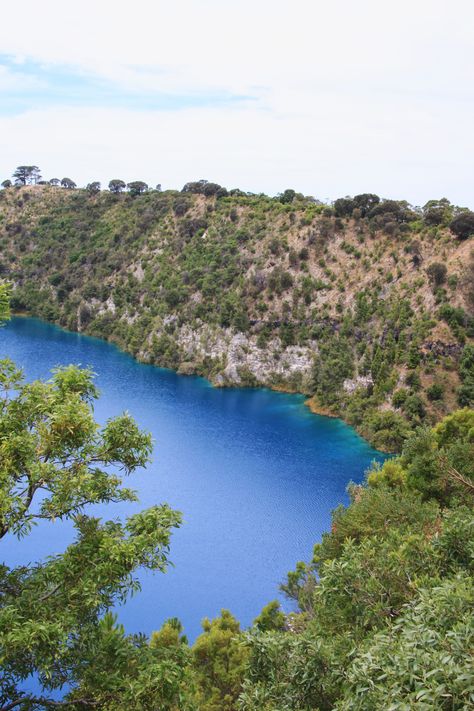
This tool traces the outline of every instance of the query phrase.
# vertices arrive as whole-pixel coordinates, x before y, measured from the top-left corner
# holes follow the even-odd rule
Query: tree
[[[443,386],[439,383],[434,383],[427,388],[427,396],[430,401],[439,401],[443,399],[444,391]]]
[[[280,607],[280,604],[276,599],[267,604],[262,610],[259,616],[254,621],[255,628],[263,632],[276,631],[281,631],[285,629],[286,618]]]
[[[245,635],[244,639],[250,652],[250,657],[243,685],[243,691],[239,698],[239,710],[244,711],[327,711],[335,708],[336,692],[337,687],[332,677],[341,676],[338,661],[327,643],[307,632],[296,634],[285,634],[271,633],[252,633]]]
[[[46,694],[67,684],[70,708],[132,709],[155,708],[165,709],[186,708],[180,701],[180,676],[185,672],[178,652],[150,647],[145,637],[128,637],[107,610],[139,587],[135,574],[140,567],[161,571],[166,570],[171,530],[180,525],[181,515],[166,505],[154,506],[123,521],[105,521],[86,515],[87,504],[137,500],[133,491],[122,487],[122,474],[129,474],[148,463],[152,441],[126,413],[107,422],[101,429],[93,419],[92,404],[97,395],[91,372],[71,366],[54,370],[51,380],[27,383],[11,361],[3,360],[0,369],[0,543],[8,545],[8,537],[29,535],[36,520],[72,519],[77,539],[61,554],[21,568],[0,567],[0,656],[3,662],[0,683],[0,707],[51,708]],[[38,676],[46,696],[33,701],[20,687],[30,675]]]
[[[378,195],[369,193],[367,194],[361,194],[354,196],[353,200],[356,208],[360,210],[362,217],[366,217],[373,208],[380,203],[380,199]]]
[[[0,323],[5,320],[9,317],[9,286],[4,283],[0,283]]]
[[[369,474],[369,482],[391,483],[385,473],[396,464],[401,466],[398,478],[400,484],[420,493],[426,499],[436,499],[444,505],[450,505],[453,499],[474,489],[474,411],[464,407],[447,416],[433,428],[421,427],[410,437],[405,442],[401,456],[384,464],[380,470]]]
[[[378,217],[400,223],[409,222],[417,217],[416,213],[410,209],[409,205],[404,201],[384,200],[374,205],[368,214],[370,218]]]
[[[63,188],[70,189],[75,189],[77,186],[75,182],[72,179],[65,177],[61,180],[61,185]]]
[[[186,192],[204,195],[206,197],[210,197],[214,196],[219,197],[224,197],[228,195],[227,189],[216,183],[213,183],[203,179],[186,183],[182,189],[182,192]]]
[[[354,209],[358,209],[360,212],[360,217],[366,217],[372,209],[376,207],[380,202],[379,195],[367,193],[369,194],[360,194],[353,197],[338,198],[334,203],[334,208],[336,216],[341,217],[351,216]]]
[[[1,184],[1,186],[5,189],[12,187],[12,181],[8,179],[5,179]]]
[[[296,191],[293,189],[286,189],[283,193],[278,196],[278,200],[282,203],[285,204],[289,204],[293,202],[296,196]]]
[[[239,638],[240,630],[239,623],[228,610],[221,610],[221,616],[211,621],[206,618],[203,622],[203,632],[197,639],[192,649],[193,661],[197,684],[197,708],[201,711],[234,711],[236,701],[241,689],[245,665],[248,655],[247,650],[243,647]]]
[[[474,345],[468,344],[463,349],[460,361],[460,375],[462,384],[458,390],[458,401],[461,406],[474,406]]]
[[[439,200],[429,200],[423,207],[423,221],[429,226],[436,226],[446,224],[452,218],[453,208],[449,200],[443,198]]]
[[[37,166],[18,166],[13,173],[13,177],[15,181],[15,184],[20,185],[35,184],[41,179],[40,170]]]
[[[464,240],[473,235],[474,235],[474,212],[467,210],[461,212],[450,222],[449,227],[452,232],[460,239]]]
[[[90,195],[95,195],[99,193],[101,189],[101,184],[99,181],[95,181],[90,183],[86,186],[86,190],[88,191]]]
[[[181,192],[186,192],[200,194],[198,193],[203,193],[205,187],[208,183],[208,180],[202,179],[198,181],[191,181],[186,183],[183,187]]]
[[[53,186],[59,186],[61,181],[57,178],[53,178],[49,180],[49,184]]]
[[[352,376],[354,367],[353,358],[353,354],[348,341],[345,337],[336,337],[328,338],[326,342],[321,344],[318,355],[314,360],[313,371],[313,384],[314,392],[322,403],[331,405],[337,401],[339,390],[344,380]]]
[[[427,274],[434,288],[436,288],[442,285],[446,280],[447,273],[447,269],[446,265],[442,263],[434,262],[427,267]]]
[[[132,196],[134,197],[144,193],[148,191],[148,186],[145,182],[141,181],[134,181],[127,184],[127,188]]]
[[[336,217],[347,217],[352,215],[352,213],[356,206],[354,200],[351,198],[347,197],[337,199],[334,203],[334,209]]]
[[[113,179],[109,181],[108,187],[111,193],[117,194],[121,193],[126,187],[126,185],[124,181],[119,179]]]
[[[107,612],[98,624],[99,630],[95,643],[85,650],[86,655],[83,660],[84,673],[79,687],[69,695],[67,708],[82,710],[90,707],[108,711],[127,708],[131,711],[144,711],[149,708],[163,711],[194,711],[195,707],[191,705],[193,681],[190,671],[190,651],[185,639],[175,627],[172,620],[165,623],[160,631],[153,633],[150,641],[143,635],[126,635],[123,626],[118,624],[114,615]]]
[[[412,263],[415,268],[419,268],[423,260],[421,243],[417,240],[412,240],[405,248],[405,252],[412,255]]]
[[[405,418],[395,412],[377,410],[366,421],[368,432],[375,447],[387,452],[396,452],[400,451],[406,438],[410,435],[410,428]]]
[[[424,588],[416,600],[407,604],[399,621],[376,634],[362,650],[354,656],[344,675],[346,679],[344,695],[337,707],[341,711],[376,711],[389,708],[460,709],[471,708],[474,701],[471,681],[474,673],[473,657],[468,651],[473,642],[472,611],[474,603],[474,588],[472,578],[460,575],[453,579],[444,581],[432,590]]]

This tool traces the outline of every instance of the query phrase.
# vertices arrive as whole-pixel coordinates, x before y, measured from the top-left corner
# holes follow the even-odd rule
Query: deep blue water
[[[170,558],[175,565],[166,574],[142,575],[142,591],[118,611],[128,631],[152,632],[168,617],[179,616],[191,640],[199,633],[201,618],[218,614],[221,608],[229,608],[246,627],[266,603],[278,596],[278,584],[297,561],[310,558],[313,545],[329,527],[331,510],[346,499],[345,489],[349,480],[360,481],[372,460],[384,458],[341,421],[312,415],[304,405],[304,396],[283,394],[263,389],[215,389],[203,378],[179,376],[171,371],[141,364],[103,341],[64,331],[34,319],[14,318],[0,332],[0,357],[9,357],[24,368],[28,379],[47,377],[52,366],[75,363],[94,368],[101,396],[94,409],[99,422],[128,409],[141,426],[151,431],[156,442],[152,466],[133,475],[127,482],[139,492],[140,504],[116,504],[101,508],[101,515],[114,518],[163,501],[184,512],[184,525],[173,536]],[[0,556],[10,564],[37,560],[60,550],[72,539],[72,529],[68,523],[48,523],[34,530],[33,534],[19,542],[11,538],[4,540]]]

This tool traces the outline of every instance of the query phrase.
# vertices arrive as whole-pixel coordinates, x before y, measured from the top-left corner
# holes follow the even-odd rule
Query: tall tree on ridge
[[[17,185],[28,185],[35,184],[41,179],[40,170],[38,166],[30,165],[31,166],[24,165],[22,166],[18,166],[13,173],[13,177]]]
[[[111,193],[117,194],[121,193],[126,187],[126,185],[124,181],[120,179],[113,179],[109,181],[108,187]]]

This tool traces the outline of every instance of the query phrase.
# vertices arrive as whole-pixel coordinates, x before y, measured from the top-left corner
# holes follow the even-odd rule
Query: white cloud
[[[45,85],[39,78],[30,76],[26,74],[17,71],[13,72],[7,67],[0,65],[0,92],[6,92],[20,94],[20,92],[27,92],[33,90],[39,90]]]
[[[136,177],[177,187],[189,179],[205,177],[249,189],[276,192],[289,186],[323,198],[369,189],[389,196],[406,197],[416,203],[444,194],[458,202],[473,204],[471,171],[474,155],[472,132],[474,114],[472,22],[474,11],[471,0],[424,0],[381,3],[374,0],[332,0],[257,1],[193,0],[144,0],[135,7],[123,0],[83,1],[76,6],[55,0],[25,1],[3,7],[0,43],[3,52],[45,63],[64,64],[146,92],[197,93],[218,92],[251,96],[254,100],[244,105],[163,112],[86,109],[31,110],[19,117],[0,119],[0,131],[9,137],[0,168],[6,173],[22,160],[40,163],[48,174],[70,173],[81,182],[116,175],[129,179]]]

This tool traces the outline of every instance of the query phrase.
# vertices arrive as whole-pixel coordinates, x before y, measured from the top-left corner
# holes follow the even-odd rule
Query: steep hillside
[[[64,326],[112,341],[141,360],[209,377],[217,385],[268,385],[307,393],[313,410],[342,416],[380,448],[397,451],[413,423],[436,421],[459,405],[474,405],[474,247],[472,239],[455,236],[447,226],[457,211],[444,200],[416,212],[405,203],[378,200],[374,195],[336,201],[332,208],[287,191],[280,199],[203,189],[203,184],[189,184],[186,191],[148,192],[141,195],[98,193],[41,185],[9,188],[0,192],[0,277],[14,283],[13,308]]]

